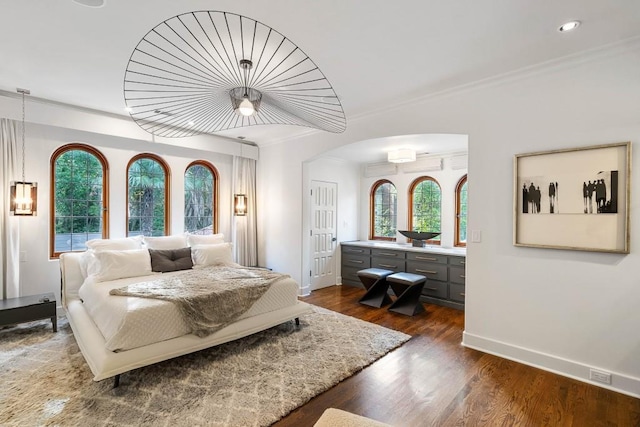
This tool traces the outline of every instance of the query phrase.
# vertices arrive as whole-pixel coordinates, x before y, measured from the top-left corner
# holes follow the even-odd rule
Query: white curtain
[[[17,175],[17,158],[18,144],[17,140],[16,121],[2,118],[0,122],[0,153],[1,157],[0,170],[0,255],[1,262],[0,267],[0,287],[2,299],[19,297],[19,227],[18,218],[9,215],[10,205],[10,183]]]
[[[246,216],[232,216],[232,224],[233,244],[236,262],[242,265],[249,266],[258,266],[257,227],[256,202],[256,160],[235,156],[233,157],[233,188],[234,194],[245,194],[247,198],[247,212]]]

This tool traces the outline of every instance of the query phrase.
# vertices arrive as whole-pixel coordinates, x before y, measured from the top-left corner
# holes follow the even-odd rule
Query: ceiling
[[[607,45],[640,35],[640,0],[574,0],[552,1],[528,0],[484,0],[468,1],[406,0],[395,2],[384,0],[220,0],[216,1],[192,0],[108,0],[101,8],[83,6],[71,0],[4,0],[0,20],[0,90],[15,92],[16,88],[30,88],[31,96],[126,116],[123,89],[124,74],[133,49],[149,30],[168,18],[187,12],[201,10],[220,10],[245,15],[277,30],[301,48],[320,68],[342,101],[349,132],[349,120],[356,117],[366,118],[368,112],[427,95]],[[268,125],[240,128],[219,133],[228,137],[243,136],[259,145],[266,145],[307,133],[310,129],[294,126]],[[561,33],[556,30],[563,23],[574,18],[583,22],[575,32]],[[430,151],[428,147],[418,147],[418,152]]]

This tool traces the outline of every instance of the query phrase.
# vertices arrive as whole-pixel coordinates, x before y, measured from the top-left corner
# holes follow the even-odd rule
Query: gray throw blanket
[[[134,284],[111,290],[110,295],[152,298],[170,301],[176,304],[191,332],[200,337],[207,336],[231,323],[249,309],[267,290],[272,284],[289,276],[263,269],[227,267],[205,267],[200,269],[186,270],[178,275]]]

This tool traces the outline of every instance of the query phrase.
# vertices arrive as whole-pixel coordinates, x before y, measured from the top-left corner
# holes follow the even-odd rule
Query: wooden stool
[[[389,275],[386,279],[387,283],[390,285],[397,298],[391,305],[388,310],[394,312],[411,316],[426,311],[420,301],[420,296],[426,280],[425,276],[409,273],[402,272]]]
[[[357,272],[358,277],[367,290],[364,296],[359,301],[360,303],[374,307],[380,308],[384,305],[391,303],[391,299],[387,292],[388,288],[386,277],[394,273],[393,271],[375,268],[369,268]]]

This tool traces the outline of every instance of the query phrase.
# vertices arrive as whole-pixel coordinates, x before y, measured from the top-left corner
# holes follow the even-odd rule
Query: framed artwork
[[[514,157],[514,222],[513,239],[516,246],[622,253],[629,253],[629,230],[631,143],[626,142],[578,148],[519,154]]]

